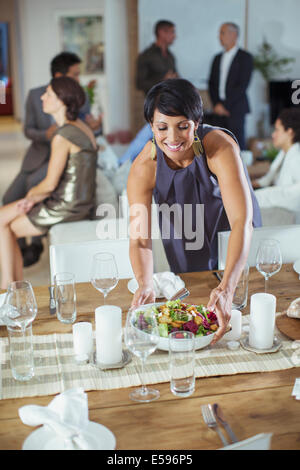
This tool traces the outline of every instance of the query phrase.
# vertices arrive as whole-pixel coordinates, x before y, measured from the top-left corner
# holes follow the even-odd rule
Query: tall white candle
[[[276,298],[274,295],[266,293],[258,293],[251,296],[250,309],[250,318],[249,341],[250,346],[257,349],[268,349],[273,346],[274,336],[275,317],[276,307]]]
[[[98,363],[105,364],[115,364],[121,362],[122,358],[122,311],[120,307],[109,305],[105,305],[98,307],[95,311],[96,335],[96,359]]]
[[[224,335],[224,339],[228,341],[234,341],[238,340],[241,336],[242,326],[242,316],[241,311],[237,310],[232,310],[231,313],[231,318],[229,322],[231,326],[231,331],[230,331]]]

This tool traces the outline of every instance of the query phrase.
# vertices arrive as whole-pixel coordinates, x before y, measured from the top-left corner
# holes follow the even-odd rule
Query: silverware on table
[[[220,274],[221,273],[215,272],[213,272],[213,274],[221,283],[222,277]]]
[[[181,291],[176,292],[169,300],[175,300],[179,299],[181,300],[190,295],[189,289],[183,288],[179,290]]]
[[[206,423],[208,427],[214,429],[218,434],[224,446],[228,445],[228,442],[221,430],[216,420],[212,405],[208,404],[209,405],[202,405],[201,408],[202,413],[205,424]]]
[[[48,288],[50,296],[49,307],[50,313],[51,315],[56,313],[56,304],[54,296],[54,286],[49,286]]]
[[[233,443],[238,442],[238,440],[227,421],[225,420],[224,416],[220,407],[217,403],[214,403],[212,407],[215,415],[218,421],[222,424],[229,436]]]

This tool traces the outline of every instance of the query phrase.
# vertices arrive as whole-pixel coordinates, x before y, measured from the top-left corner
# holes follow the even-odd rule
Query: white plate
[[[205,336],[201,336],[195,337],[195,350],[201,349],[209,345],[211,342],[213,338],[215,333],[211,333],[210,335]],[[169,351],[169,342],[168,338],[162,337],[160,337],[159,343],[157,348],[161,350],[168,351]],[[137,311],[141,311],[146,310],[153,306],[159,306],[164,304],[166,302],[161,302],[159,303],[154,303],[142,305],[135,310]]]
[[[129,281],[128,282],[127,286],[129,291],[133,294],[135,293],[138,288],[138,283],[136,279],[134,278],[133,278]],[[164,296],[157,296],[157,298],[164,298]]]
[[[299,274],[299,280],[300,278],[300,259],[299,259],[295,261],[293,265],[293,269]]]
[[[31,433],[24,441],[22,449],[25,450],[64,450],[64,440],[58,436],[47,426],[42,426]],[[114,434],[107,428],[101,424],[90,421],[87,427],[87,432],[91,433],[91,442],[88,443],[93,446],[93,450],[114,450],[116,446],[116,440]]]

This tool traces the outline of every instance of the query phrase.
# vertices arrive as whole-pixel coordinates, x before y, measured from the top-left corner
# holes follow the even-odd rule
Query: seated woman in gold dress
[[[52,140],[50,157],[47,175],[40,183],[29,191],[25,198],[6,205],[0,208],[0,248],[1,288],[6,289],[10,282],[23,279],[23,261],[19,246],[16,240],[21,237],[45,235],[52,225],[62,222],[80,220],[92,217],[95,206],[95,183],[97,156],[97,146],[94,135],[90,128],[78,118],[79,111],[85,99],[84,91],[77,82],[67,76],[52,79],[45,93],[42,97],[44,112],[51,114],[58,125],[58,129]]]

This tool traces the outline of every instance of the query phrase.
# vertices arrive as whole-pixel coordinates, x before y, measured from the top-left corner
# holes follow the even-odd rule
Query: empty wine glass
[[[275,274],[281,269],[282,263],[282,258],[279,241],[271,239],[264,239],[260,244],[257,252],[256,259],[256,267],[259,272],[264,276],[265,280],[265,291],[267,293],[268,279]]]
[[[4,303],[4,306],[6,310],[7,321],[10,326],[21,328],[24,333],[26,327],[32,323],[37,314],[37,303],[31,283],[28,281],[13,281],[8,287]]]
[[[110,253],[106,253],[98,252],[93,257],[91,273],[91,282],[93,286],[103,294],[104,298],[104,305],[105,303],[105,299],[109,292],[117,286],[119,278],[118,275],[118,271],[116,261],[114,255]]]
[[[159,398],[159,391],[147,387],[144,383],[144,367],[147,357],[155,351],[158,345],[160,338],[155,313],[150,310],[146,312],[138,309],[133,310],[131,309],[128,313],[126,321],[125,332],[125,343],[130,351],[135,355],[140,358],[142,367],[140,376],[142,384],[142,387],[134,391],[130,394],[130,398],[135,401],[142,402],[149,402]]]

